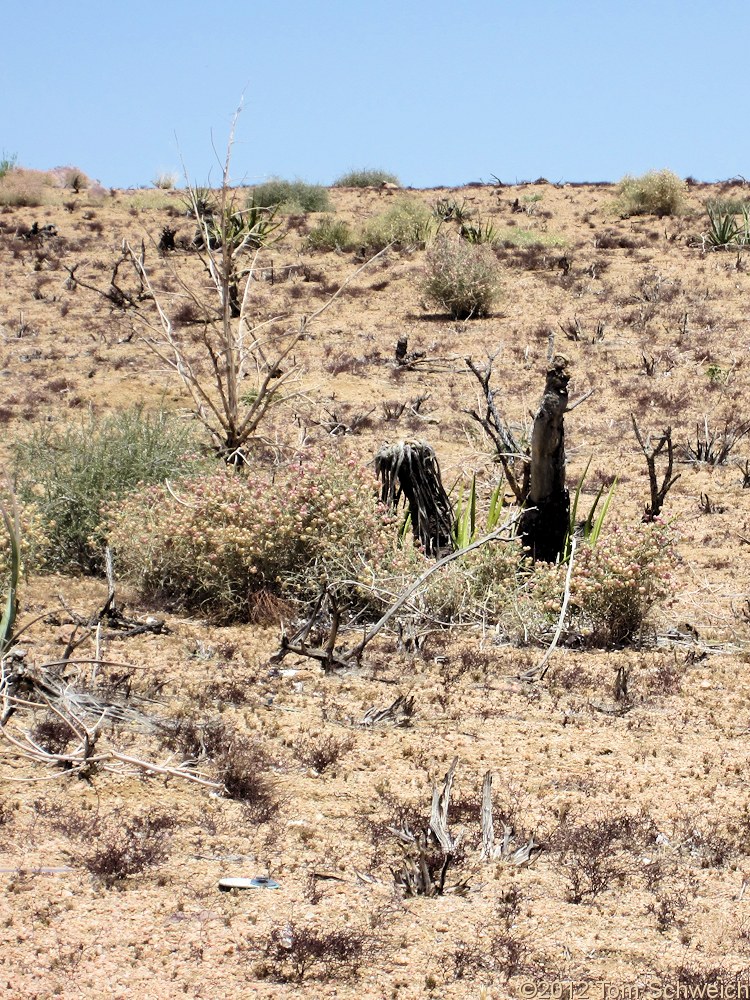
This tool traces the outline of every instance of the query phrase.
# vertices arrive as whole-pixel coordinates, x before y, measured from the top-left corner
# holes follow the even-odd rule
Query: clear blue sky
[[[219,180],[211,139],[223,151],[233,111],[245,93],[233,165],[233,180],[254,183],[272,175],[329,183],[351,167],[376,166],[397,173],[404,184],[417,187],[455,185],[481,179],[618,180],[622,175],[663,167],[707,181],[750,173],[749,80],[746,63],[750,5],[746,0],[463,0],[214,0],[128,0],[118,3],[87,0],[4,0],[4,34],[0,64],[0,151],[17,154],[19,165],[40,169],[74,164],[109,187],[148,186],[159,171],[181,171],[180,152],[194,181]]]

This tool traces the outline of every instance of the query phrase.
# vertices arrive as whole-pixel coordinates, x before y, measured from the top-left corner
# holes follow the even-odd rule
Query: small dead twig
[[[570,549],[563,600],[557,627],[551,643],[539,664],[528,671],[520,675],[519,679],[524,681],[531,682],[542,680],[548,671],[550,659],[560,637],[563,628],[570,596],[570,588],[577,540],[573,534],[570,541]]]
[[[409,725],[413,716],[415,699],[413,695],[399,695],[388,707],[381,709],[374,707],[369,709],[361,719],[358,725],[369,728],[382,724],[391,724],[397,727],[404,727]]]
[[[542,846],[535,842],[533,835],[529,837],[527,842],[517,847],[513,845],[513,829],[508,824],[504,824],[503,839],[498,845],[495,841],[492,802],[492,789],[493,777],[492,772],[487,771],[484,776],[482,788],[481,815],[481,830],[482,836],[481,859],[485,861],[492,860],[500,860],[516,866],[530,866],[542,850]]]
[[[735,444],[750,432],[750,421],[733,424],[726,420],[723,431],[710,431],[707,417],[704,417],[703,427],[698,423],[695,447],[688,441],[685,451],[687,461],[715,466],[726,464],[728,457]]]

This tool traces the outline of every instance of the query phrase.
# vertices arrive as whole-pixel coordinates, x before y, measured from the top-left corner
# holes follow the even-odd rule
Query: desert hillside
[[[8,483],[34,467],[27,442],[45,442],[40,477],[70,461],[55,443],[66,427],[96,427],[115,413],[166,411],[189,439],[197,476],[248,480],[255,499],[231,514],[252,541],[286,529],[299,474],[359,477],[330,525],[331,539],[370,533],[351,513],[375,482],[372,459],[384,445],[421,440],[432,446],[454,505],[476,477],[477,523],[484,526],[493,490],[511,520],[515,507],[494,443],[480,423],[487,399],[468,361],[490,376],[496,410],[519,444],[527,442],[552,353],[566,358],[571,406],[564,420],[568,483],[581,516],[611,495],[597,546],[612,546],[625,590],[641,587],[648,610],[636,629],[575,626],[577,601],[598,599],[580,583],[556,638],[566,566],[548,568],[543,585],[519,568],[482,603],[490,557],[511,562],[503,540],[430,576],[429,596],[410,599],[347,669],[279,648],[310,614],[311,567],[268,579],[235,609],[182,601],[166,570],[156,587],[142,567],[147,523],[180,525],[203,496],[177,471],[136,509],[113,499],[114,601],[103,565],[32,561],[20,582],[14,641],[3,657],[0,745],[0,986],[8,997],[586,997],[711,984],[728,991],[747,979],[750,962],[750,811],[745,772],[750,721],[750,476],[749,253],[739,233],[728,248],[712,247],[707,207],[750,204],[746,183],[689,184],[675,213],[624,215],[615,185],[533,183],[406,191],[393,186],[328,188],[321,212],[288,205],[273,215],[273,240],[243,255],[252,271],[241,307],[257,365],[240,384],[243,405],[253,407],[267,360],[278,355],[278,390],[247,443],[244,468],[226,475],[173,363],[172,336],[215,402],[204,330],[216,317],[216,292],[189,198],[180,190],[108,190],[20,172],[0,183],[0,417]],[[350,648],[428,562],[414,549],[391,557],[387,574],[363,556],[349,590],[337,583],[342,615],[337,649]],[[424,284],[442,247],[476,247],[493,273],[495,297],[473,315],[451,315]],[[655,526],[642,520],[651,497],[646,459],[633,428],[634,414],[647,452],[670,427],[676,478]],[[430,825],[431,805],[457,757],[442,842]],[[639,554],[651,529],[669,533],[669,563],[655,568]],[[482,848],[482,784],[491,771],[494,842]],[[326,604],[311,624],[309,645],[324,649],[335,608]],[[381,249],[384,220],[407,214],[413,227]],[[221,892],[221,878],[270,878],[272,884]],[[555,641],[543,679],[523,679]],[[654,460],[661,485],[667,449]],[[169,318],[168,337],[153,300]]]

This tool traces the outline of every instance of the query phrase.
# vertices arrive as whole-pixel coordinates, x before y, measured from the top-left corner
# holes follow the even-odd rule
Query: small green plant
[[[372,168],[364,168],[349,171],[336,179],[333,184],[334,187],[353,187],[357,188],[378,187],[386,184],[400,186],[400,181],[396,175],[383,170]]]
[[[424,248],[435,236],[439,226],[434,216],[424,203],[414,198],[401,197],[386,211],[368,221],[363,228],[358,242],[365,254],[374,254],[390,245],[399,250],[408,251]]]
[[[604,493],[605,485],[602,484],[585,519],[578,525],[578,509],[582,491],[590,466],[592,458],[590,458],[576,489],[570,511],[568,533],[565,544],[564,553],[564,561],[568,560],[570,556],[572,538],[579,529],[582,537],[587,541],[592,548],[596,546],[605,519],[610,506],[617,480],[613,480],[598,516],[595,513]]]
[[[9,173],[14,170],[17,164],[17,153],[9,154],[4,149],[0,158],[0,181]]]
[[[438,200],[434,205],[433,212],[436,218],[444,222],[455,221],[461,223],[465,222],[471,217],[472,213],[468,207],[465,199],[460,202],[457,199],[445,197]]]
[[[622,217],[637,215],[654,215],[661,217],[678,214],[682,207],[687,189],[686,183],[670,170],[662,170],[649,172],[639,177],[627,175],[619,182],[617,190],[617,210]]]
[[[164,411],[151,414],[137,408],[100,418],[91,413],[82,420],[59,428],[40,426],[27,438],[16,443],[13,450],[18,496],[24,504],[34,504],[48,536],[43,553],[48,567],[54,570],[71,569],[95,571],[101,568],[105,542],[98,528],[102,504],[124,494],[138,485],[184,474],[191,463],[196,462],[190,429]]]
[[[455,240],[445,236],[439,238],[428,252],[423,289],[426,298],[457,319],[465,319],[488,316],[499,294],[499,270],[497,260],[488,246],[471,244],[461,239]]]
[[[731,370],[727,370],[715,363],[711,363],[706,367],[705,372],[706,376],[710,383],[717,385],[727,385],[731,374]]]
[[[343,251],[351,248],[353,244],[353,238],[350,226],[346,221],[337,219],[332,216],[326,215],[321,220],[310,232],[307,237],[307,245],[311,250],[320,251]]]
[[[491,533],[498,526],[503,510],[504,485],[502,481],[497,484],[490,497],[489,506],[485,522],[481,529],[477,525],[476,477],[474,474],[469,488],[468,497],[464,500],[464,489],[462,484],[457,498],[454,510],[453,542],[456,549],[465,548],[482,535]]]
[[[0,657],[4,654],[11,644],[18,603],[17,594],[21,568],[21,552],[20,529],[18,511],[16,505],[10,512],[0,503],[0,511],[7,536],[10,553],[9,568],[5,606],[0,623]]]
[[[498,232],[495,226],[490,222],[483,223],[481,220],[477,220],[476,224],[469,222],[465,222],[461,225],[460,232],[460,236],[468,242],[474,244],[488,244],[492,245],[496,243],[498,238]]]
[[[268,181],[253,188],[251,197],[254,204],[260,208],[279,208],[288,213],[326,212],[332,210],[328,192],[323,186],[310,184],[300,180],[290,181],[279,178],[273,178]]]
[[[737,204],[714,201],[706,204],[709,221],[709,230],[703,236],[704,244],[714,249],[736,249],[750,244],[750,206],[746,203]],[[742,222],[738,221],[737,215],[742,215]]]

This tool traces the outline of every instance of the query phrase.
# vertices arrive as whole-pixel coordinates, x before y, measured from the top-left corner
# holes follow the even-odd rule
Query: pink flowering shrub
[[[259,592],[270,593],[289,600],[304,601],[315,597],[322,581],[354,580],[340,595],[361,605],[370,601],[365,584],[404,567],[415,554],[397,550],[394,517],[378,502],[373,474],[338,455],[309,455],[300,465],[272,474],[225,470],[180,481],[173,497],[163,485],[139,489],[106,509],[105,530],[115,555],[117,571],[133,581],[144,595],[161,595],[222,622],[247,620]]]
[[[589,635],[593,641],[606,645],[623,643],[636,638],[652,608],[669,594],[670,586],[670,571],[676,562],[673,533],[665,523],[657,519],[654,523],[625,527],[617,525],[610,526],[593,548],[584,543],[577,550],[571,584],[571,612],[580,629]]]

